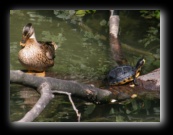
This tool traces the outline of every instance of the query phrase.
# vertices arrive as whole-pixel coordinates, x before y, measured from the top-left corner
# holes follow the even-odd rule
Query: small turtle
[[[107,80],[109,85],[121,85],[126,83],[129,82],[133,81],[136,86],[137,84],[136,79],[139,75],[141,71],[141,67],[145,64],[145,60],[146,59],[143,58],[139,59],[135,67],[130,66],[128,65],[118,66],[113,69],[109,72],[107,76]]]

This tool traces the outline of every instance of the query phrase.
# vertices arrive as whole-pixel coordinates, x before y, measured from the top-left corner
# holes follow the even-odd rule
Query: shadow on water
[[[80,26],[80,21],[76,21],[72,19],[65,19],[66,15],[61,14],[61,16],[52,10],[12,10],[10,13],[10,69],[15,70],[24,69],[19,63],[17,54],[20,49],[19,43],[21,39],[23,26],[30,22],[32,23],[35,29],[37,40],[49,41],[53,41],[57,43],[59,48],[56,51],[55,66],[47,70],[47,76],[63,79],[74,80],[84,83],[91,83],[99,87],[105,75],[113,66],[115,64],[110,57],[109,44],[109,28],[108,26],[109,12],[104,10],[91,14],[86,15],[83,19],[83,22]],[[84,122],[88,121],[95,122],[129,122],[133,121],[140,122],[149,121],[156,122],[160,122],[160,101],[134,101],[130,104],[126,105],[95,105],[74,97],[73,99],[82,116],[81,121]],[[29,88],[18,85],[10,84],[10,121],[15,121],[20,119],[27,111],[31,109],[34,104],[39,98],[39,94],[31,88]],[[76,115],[69,101],[67,96],[61,95],[56,95],[56,100],[52,100],[38,118],[33,121],[47,122],[45,121],[54,122],[76,122],[77,120]],[[152,49],[152,53],[157,53],[160,46],[155,45],[155,51],[151,48],[146,48],[136,41],[141,37],[134,35],[135,27],[138,23],[138,30],[140,26],[140,21],[137,22],[133,17],[129,19],[127,16],[121,16],[120,25],[120,32],[121,30],[120,38],[122,43],[134,45],[137,48],[146,51]],[[149,72],[160,66],[160,61],[156,60],[152,57],[146,55],[147,62],[143,69],[142,74]],[[131,65],[135,65],[138,58],[144,54],[130,53],[127,49],[123,52]],[[140,34],[141,34],[145,31],[141,29]],[[134,33],[130,32],[134,29]],[[128,26],[131,22],[132,25]],[[129,23],[127,23],[127,19]]]

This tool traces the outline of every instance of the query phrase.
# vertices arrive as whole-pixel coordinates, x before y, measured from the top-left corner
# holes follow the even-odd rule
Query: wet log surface
[[[151,98],[151,97],[159,99],[160,97],[160,84],[156,83],[151,83],[156,81],[156,79],[160,80],[160,78],[155,76],[152,82],[152,78],[148,79],[151,81],[150,85],[146,85],[148,84],[148,80],[144,80],[146,79],[148,75],[155,73],[156,75],[155,71],[148,74],[140,76],[137,79],[139,86],[132,87],[128,86],[132,83],[128,83],[124,85],[118,86],[114,86],[108,87],[103,85],[99,87],[100,83],[102,82],[97,82],[97,86],[94,86],[95,82],[86,84],[71,80],[68,80],[58,79],[52,74],[46,74],[51,77],[38,77],[26,74],[19,70],[15,71],[16,70],[11,70],[10,73],[10,83],[15,83],[35,88],[38,88],[42,83],[47,82],[51,85],[51,90],[57,90],[72,93],[72,96],[76,96],[81,98],[85,100],[88,100],[97,104],[100,103],[107,103],[111,102],[112,99],[116,99],[114,100],[119,101],[125,100],[131,98]],[[153,88],[158,88],[153,90]],[[145,86],[145,82],[147,82],[146,84]],[[156,72],[158,73],[160,73],[161,72]]]
[[[140,86],[146,89],[153,90],[159,90],[160,92],[160,68],[159,68],[157,69],[156,69],[149,73],[138,77],[138,81]]]

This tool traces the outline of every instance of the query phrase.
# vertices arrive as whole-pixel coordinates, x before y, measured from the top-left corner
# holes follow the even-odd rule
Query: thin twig
[[[72,106],[76,113],[78,118],[78,122],[80,122],[80,119],[81,115],[75,106],[73,101],[71,97],[71,93],[61,91],[53,90],[52,89],[52,93],[57,93],[64,94],[68,95],[68,97],[72,105]]]

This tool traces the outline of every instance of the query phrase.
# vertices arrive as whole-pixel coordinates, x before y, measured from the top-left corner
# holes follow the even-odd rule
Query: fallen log
[[[119,20],[120,20],[119,16],[118,11],[114,10],[110,10],[111,15],[110,13],[109,24],[109,42],[112,55],[112,57],[116,62],[118,65],[122,65],[127,63],[127,61],[124,56],[122,52],[121,46],[120,42],[118,38],[119,26]]]
[[[50,87],[49,89],[52,90],[62,91],[67,92],[72,94],[72,96],[77,96],[95,103],[98,104],[104,102],[109,102],[109,101],[112,97],[112,93],[109,91],[104,89],[100,89],[95,87],[92,85],[82,84],[75,81],[57,79],[49,77],[39,77],[27,74],[19,70],[10,70],[10,83],[14,83],[23,85],[35,88],[37,88],[42,84],[46,82],[49,83]]]
[[[145,86],[143,85],[137,86],[133,88],[129,87],[129,84],[124,85],[120,86],[116,86],[107,88],[98,88],[91,84],[85,84],[79,83],[75,81],[67,80],[56,79],[51,77],[39,77],[27,74],[19,70],[15,71],[16,70],[10,70],[10,83],[13,84],[13,83],[28,86],[36,89],[41,95],[40,99],[39,99],[30,111],[20,120],[17,122],[27,122],[32,121],[43,111],[46,106],[54,96],[53,94],[56,93],[67,93],[71,95],[71,96],[75,96],[83,99],[87,101],[92,102],[95,104],[122,104],[125,100],[129,99],[138,98],[142,99],[143,98],[148,99],[146,98],[153,99],[160,99],[160,95],[159,91],[154,91],[143,89],[139,86]],[[75,109],[78,115],[80,115],[76,109]],[[80,116],[79,116],[78,120],[79,122],[80,120]]]
[[[144,75],[142,75],[138,77],[138,81],[140,86],[146,89],[153,90],[160,90],[160,68],[156,69],[149,73]]]

